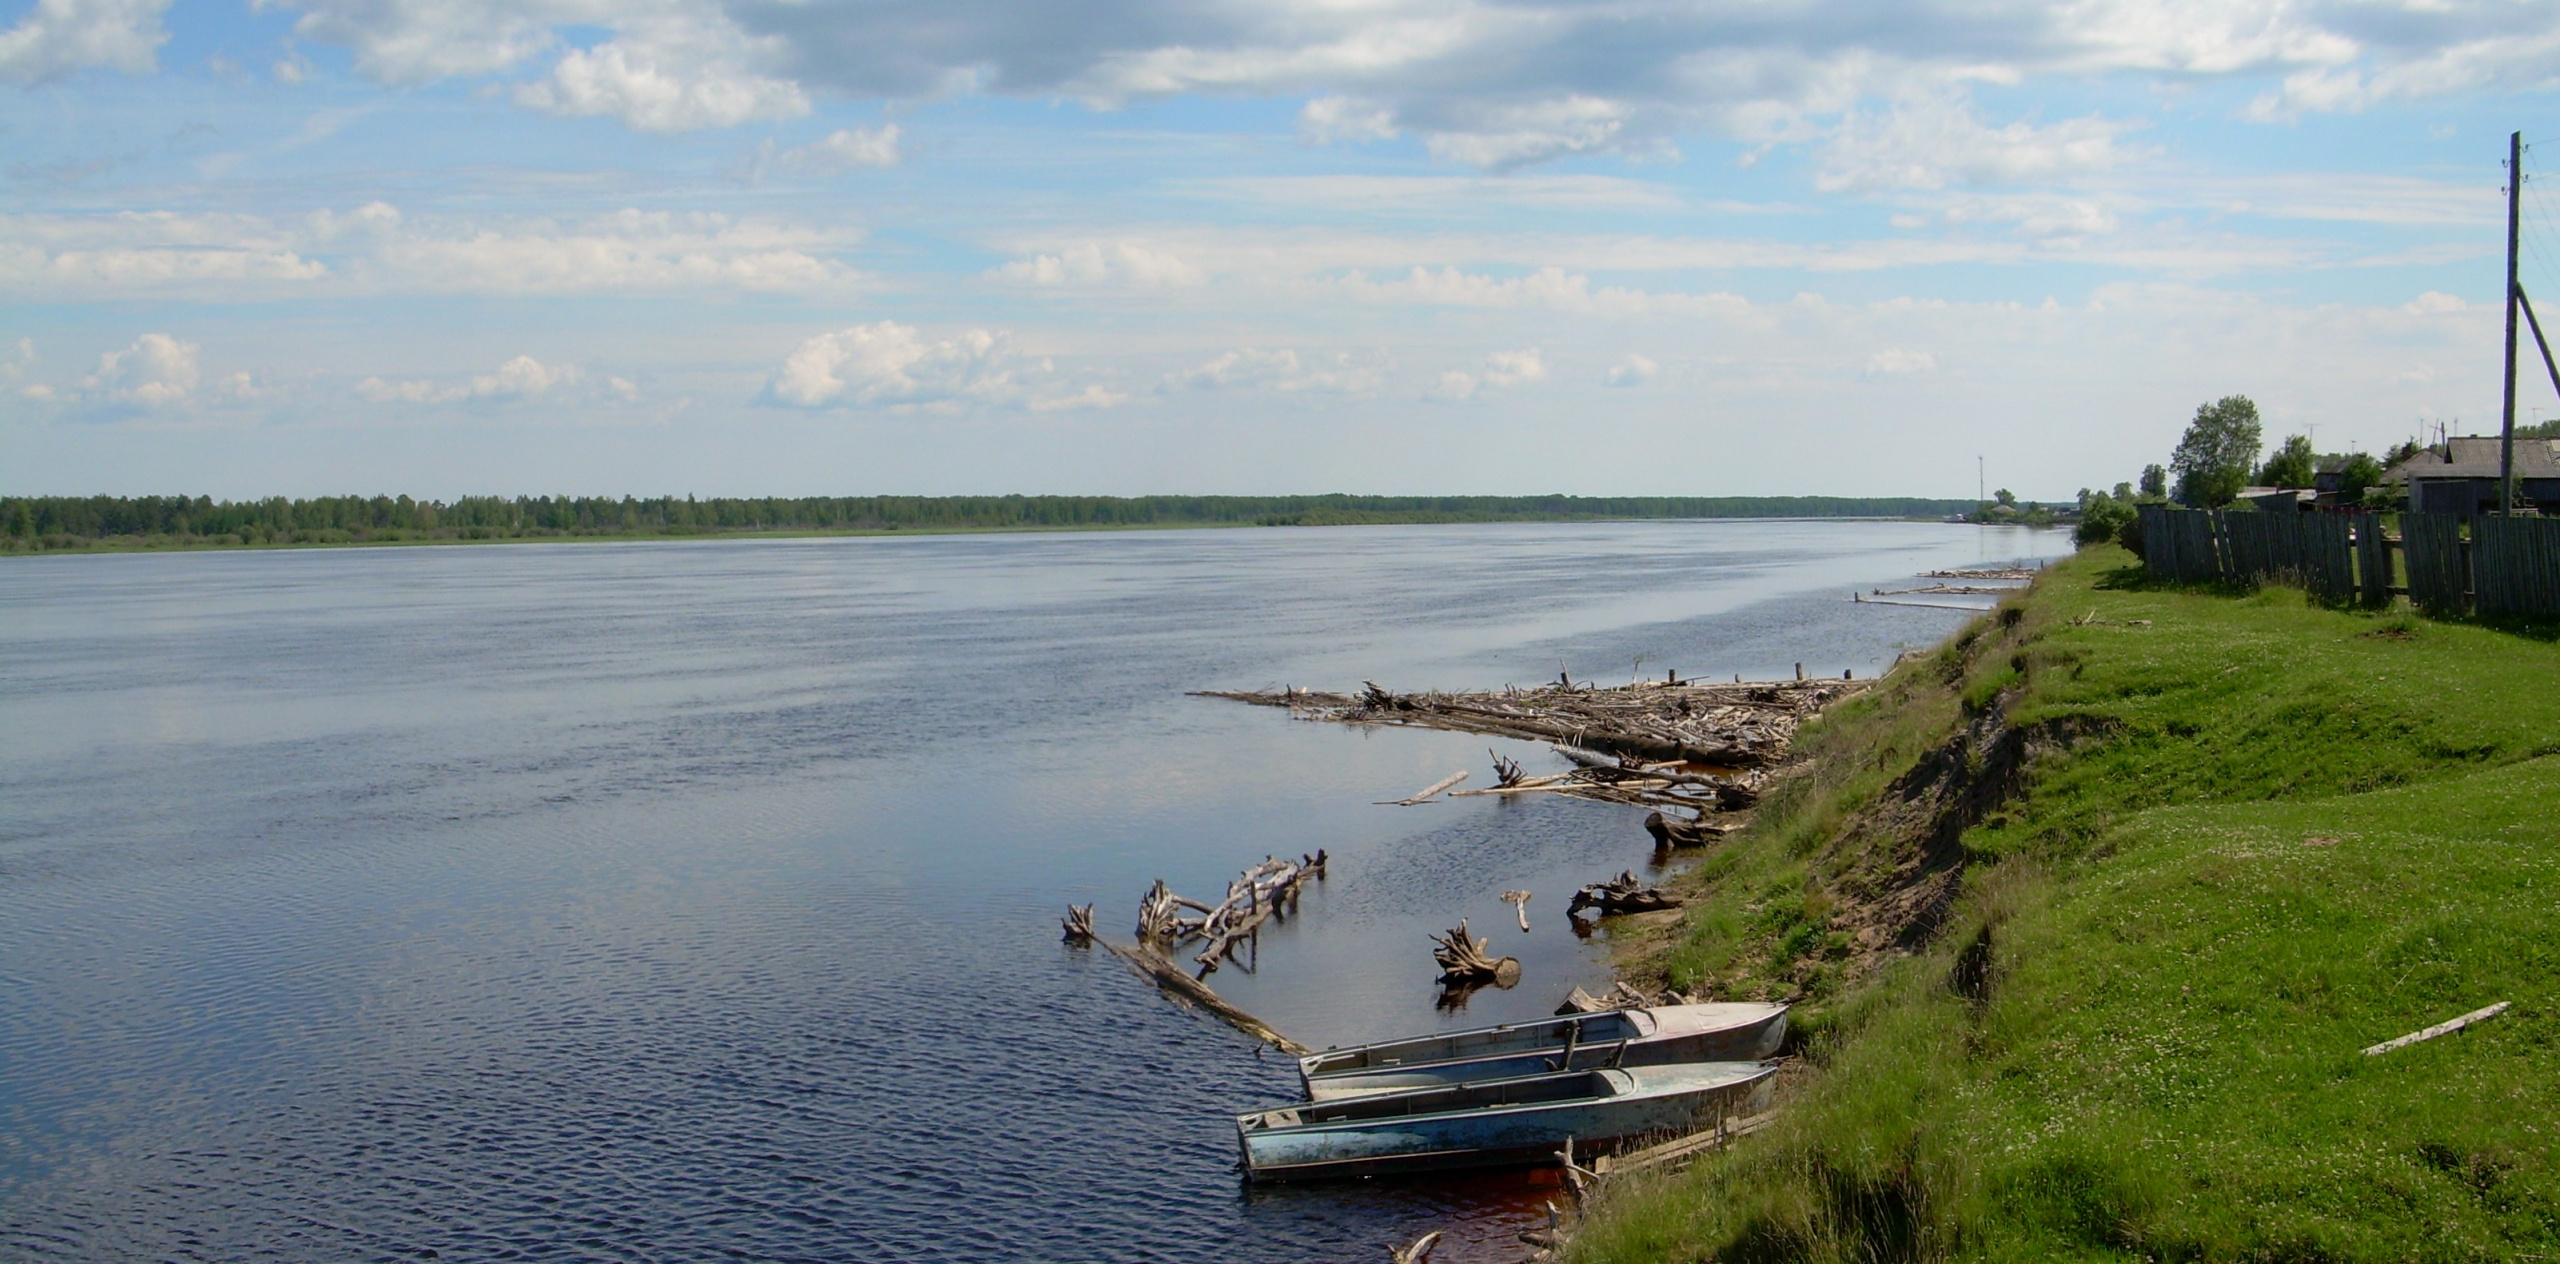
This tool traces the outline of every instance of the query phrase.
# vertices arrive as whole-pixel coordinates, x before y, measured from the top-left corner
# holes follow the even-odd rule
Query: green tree
[[[2081,507],[2081,520],[2074,533],[2076,544],[2086,545],[2117,540],[2138,514],[2130,495],[2113,495],[2083,491]],[[2129,492],[2130,488],[2120,484],[2120,492]]]
[[[2235,395],[2200,406],[2172,456],[2169,468],[2177,477],[2177,500],[2192,507],[2209,508],[2228,504],[2246,484],[2261,445],[2262,432],[2257,406],[2248,397]]]
[[[2357,453],[2347,458],[2339,470],[2341,484],[2339,490],[2341,500],[2348,502],[2360,502],[2367,489],[2381,484],[2383,471],[2382,464],[2369,454]]]
[[[2157,463],[2146,465],[2141,472],[2139,488],[2142,496],[2156,500],[2166,498],[2168,489],[2167,472],[2163,466]]]
[[[2256,475],[2256,485],[2292,489],[2314,487],[2318,461],[2308,436],[2298,434],[2287,437]]]
[[[2017,502],[2014,494],[2010,489],[2003,488],[1998,490],[1994,493],[1997,503],[2001,506],[2007,508],[2015,508]]]

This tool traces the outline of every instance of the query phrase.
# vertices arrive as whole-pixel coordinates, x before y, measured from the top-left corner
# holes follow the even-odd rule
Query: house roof
[[[2500,478],[2500,439],[2495,436],[2464,436],[2450,438],[2444,445],[2419,452],[2389,467],[2384,476],[2387,481]],[[2518,478],[2560,478],[2560,440],[2520,438],[2514,441],[2514,471]]]

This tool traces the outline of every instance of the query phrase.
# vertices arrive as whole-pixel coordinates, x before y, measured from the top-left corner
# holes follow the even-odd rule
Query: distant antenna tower
[[[1977,455],[1977,502],[1987,500],[1987,481],[1984,475],[1984,456]]]

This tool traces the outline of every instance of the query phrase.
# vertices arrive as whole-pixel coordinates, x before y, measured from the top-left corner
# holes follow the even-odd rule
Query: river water
[[[1524,743],[1291,722],[1282,712],[1183,696],[1194,688],[1481,686],[1574,677],[1870,672],[1955,628],[1962,613],[1847,600],[1925,569],[2060,552],[2059,536],[1931,523],[1715,522],[1245,530],[33,557],[0,563],[0,1256],[12,1259],[1365,1260],[1430,1228],[1457,1228],[1442,1260],[1503,1259],[1552,1187],[1536,1175],[1247,1191],[1235,1175],[1231,1114],[1289,1096],[1284,1061],[1162,997],[1107,956],[1060,946],[1056,913],[1087,900],[1120,936],[1149,880],[1208,895],[1262,856],[1329,849],[1332,873],[1220,991],[1314,1046],[1547,1013],[1570,986],[1606,984],[1605,946],[1567,934],[1561,912],[1572,887],[1646,863],[1640,812],[1578,802],[1469,800],[1377,807],[1463,767],[1485,784],[1488,745],[1546,771],[1555,757]],[[1439,1010],[1424,936],[1465,916],[1526,965],[1523,984]],[[1497,894],[1533,890],[1527,935]]]

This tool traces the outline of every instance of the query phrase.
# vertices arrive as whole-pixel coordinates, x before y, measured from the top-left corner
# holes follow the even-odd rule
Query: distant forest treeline
[[[0,549],[15,551],[93,547],[175,547],[776,532],[1014,530],[1199,525],[1288,525],[1766,517],[1942,517],[1974,508],[1971,502],[1916,498],[1785,497],[1335,496],[912,496],[763,498],[462,497],[451,502],[387,496],[219,501],[205,497],[0,497]]]

